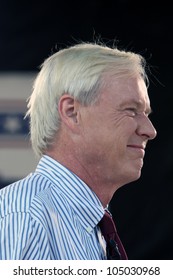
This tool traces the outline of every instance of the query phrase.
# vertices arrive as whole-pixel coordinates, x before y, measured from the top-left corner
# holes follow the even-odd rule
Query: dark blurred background
[[[154,259],[158,260],[173,259],[173,205],[172,201],[173,193],[173,141],[172,122],[173,118],[172,69],[173,62],[172,53],[173,46],[172,25],[172,8],[169,1],[137,1],[123,0],[63,1],[39,1],[35,0],[21,1],[6,0],[0,2],[0,73],[17,72],[37,72],[44,59],[57,50],[81,41],[93,42],[95,40],[99,40],[111,46],[115,41],[119,47],[138,52],[144,55],[151,67],[149,94],[153,111],[151,118],[158,132],[157,138],[148,145],[141,178],[137,181],[123,187],[116,192],[110,206],[117,225],[118,230],[123,241],[130,259]],[[1,188],[8,182],[1,181]]]

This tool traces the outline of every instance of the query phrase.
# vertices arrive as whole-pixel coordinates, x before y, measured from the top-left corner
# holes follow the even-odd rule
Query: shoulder
[[[7,215],[11,213],[23,212],[29,212],[32,204],[35,198],[41,193],[42,193],[42,197],[52,185],[52,182],[47,178],[46,178],[40,174],[39,174],[34,173],[29,175],[23,179],[15,182],[5,187],[0,190],[0,217],[2,218]]]

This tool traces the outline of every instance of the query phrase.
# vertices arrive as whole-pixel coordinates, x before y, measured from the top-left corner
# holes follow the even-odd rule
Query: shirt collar
[[[71,206],[77,214],[82,225],[90,234],[94,228],[102,218],[104,214],[104,209],[100,201],[94,192],[76,175],[64,166],[50,157],[45,154],[41,159],[35,171],[38,172],[49,178],[57,187],[60,192],[65,196]]]

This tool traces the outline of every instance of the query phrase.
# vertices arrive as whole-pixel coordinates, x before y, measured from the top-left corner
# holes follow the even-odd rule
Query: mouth
[[[127,145],[127,147],[138,149],[140,149],[145,150],[145,146],[141,145],[130,144],[132,145]]]
[[[132,145],[127,145],[128,148],[132,150],[130,151],[133,151],[139,154],[139,156],[143,158],[145,154],[145,146],[144,145],[140,145],[130,144]]]

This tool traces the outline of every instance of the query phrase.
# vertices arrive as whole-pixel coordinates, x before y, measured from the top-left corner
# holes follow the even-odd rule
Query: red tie
[[[115,259],[119,259],[126,260],[128,259],[127,255],[121,241],[119,237],[111,214],[106,211],[105,212],[105,213],[99,224],[98,224],[106,242],[107,259],[111,260]]]

